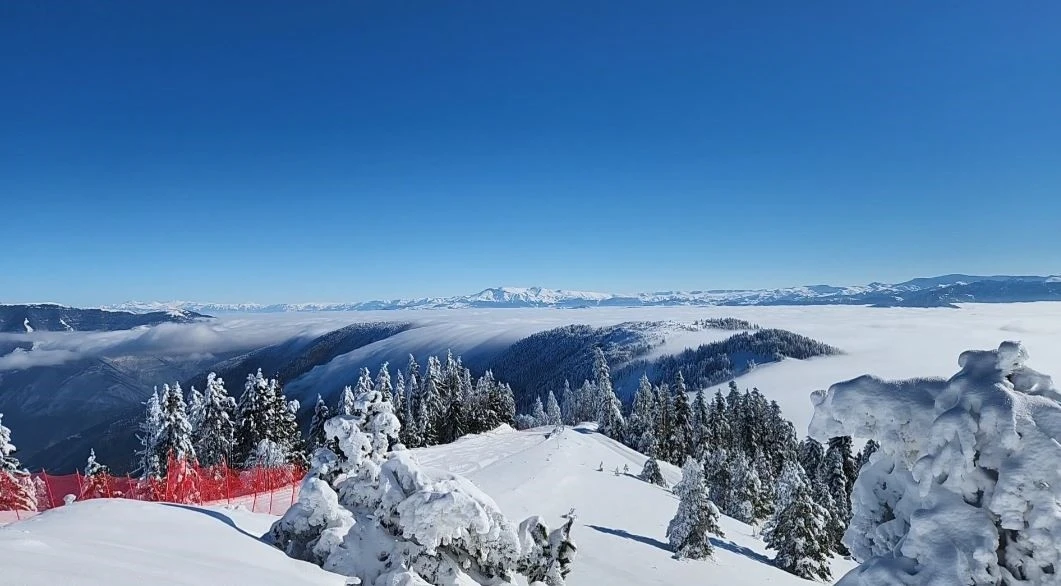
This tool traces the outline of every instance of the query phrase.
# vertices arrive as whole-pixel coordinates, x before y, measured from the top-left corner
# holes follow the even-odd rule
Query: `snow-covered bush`
[[[701,462],[689,457],[682,469],[682,480],[674,488],[679,497],[679,506],[675,516],[668,525],[667,536],[676,558],[704,559],[712,556],[713,548],[710,542],[710,535],[725,536],[718,524],[719,511],[709,498]]]
[[[666,488],[667,484],[663,477],[658,463],[656,459],[649,457],[646,461],[643,469],[639,476],[640,479],[653,484]]]
[[[1061,567],[1061,431],[1061,397],[1050,378],[1024,366],[1028,355],[1019,343],[1005,342],[995,351],[966,351],[959,358],[960,371],[948,380],[928,379],[888,382],[867,376],[834,385],[827,391],[814,393],[815,412],[809,431],[821,440],[845,434],[874,440],[881,445],[862,470],[854,486],[852,520],[844,539],[853,556],[863,564],[838,582],[844,586],[885,584],[931,586],[966,584],[1041,585],[1058,584]]]
[[[569,538],[570,522],[543,540],[536,538],[544,525],[537,520],[526,523],[528,539],[522,543],[516,526],[506,519],[494,502],[467,480],[457,475],[423,469],[397,441],[399,425],[389,402],[377,391],[364,391],[350,406],[350,414],[331,418],[324,423],[325,444],[338,449],[320,448],[313,455],[311,468],[295,505],[273,526],[265,539],[291,556],[320,565],[327,570],[359,579],[361,584],[377,586],[408,585],[509,584],[518,571],[553,586],[562,586],[575,550]]]

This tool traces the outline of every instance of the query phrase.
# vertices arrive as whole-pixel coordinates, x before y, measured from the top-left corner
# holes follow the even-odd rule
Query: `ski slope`
[[[675,561],[666,543],[665,528],[678,507],[676,498],[667,490],[636,479],[646,457],[593,431],[589,425],[554,433],[551,429],[517,431],[507,428],[462,439],[452,444],[415,450],[415,458],[426,467],[443,469],[465,475],[494,499],[513,522],[538,513],[554,528],[562,522],[561,515],[575,507],[578,519],[573,532],[579,554],[567,583],[572,586],[619,585],[643,586],[696,584],[725,586],[798,585],[811,583],[770,566],[770,554],[749,526],[723,516],[720,524],[727,535],[716,540],[713,561]],[[257,540],[277,517],[248,512],[245,508],[204,507],[99,499],[54,509],[26,521],[0,528],[0,583],[14,585],[40,584],[130,586],[146,583],[184,584],[341,585],[345,579],[293,559]],[[664,463],[661,471],[671,485],[680,479],[679,469]],[[834,579],[853,567],[852,561],[833,560]],[[630,474],[613,474],[627,464]]]

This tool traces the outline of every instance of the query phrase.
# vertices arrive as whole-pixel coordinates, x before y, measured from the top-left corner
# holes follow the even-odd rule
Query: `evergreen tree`
[[[303,438],[297,422],[297,413],[301,404],[296,400],[286,401],[282,390],[278,389],[277,393],[279,402],[278,409],[280,409],[278,443],[285,452],[287,462],[303,469],[307,468],[308,462],[306,444]]]
[[[310,453],[326,445],[326,438],[324,424],[331,416],[330,411],[322,397],[318,394],[318,400],[315,406],[313,416],[311,422],[307,441]]]
[[[237,465],[243,466],[258,449],[259,442],[264,439],[271,439],[267,434],[269,413],[273,400],[271,394],[270,383],[259,368],[255,374],[248,374],[237,408],[235,439],[232,455],[232,461]]]
[[[399,420],[403,428],[408,424],[410,420],[405,419],[405,411],[407,402],[405,377],[401,369],[396,369],[396,375],[394,384],[393,397],[392,403],[394,408],[394,414]]]
[[[646,461],[642,471],[638,477],[647,482],[666,488],[667,484],[663,477],[658,463],[655,458],[650,457]]]
[[[204,400],[204,394],[199,391],[192,385],[189,395],[187,405],[187,414],[193,435],[200,425],[203,417]]]
[[[375,389],[381,393],[383,400],[390,402],[394,404],[393,388],[389,371],[389,362],[383,362],[377,374],[375,385]]]
[[[563,389],[561,393],[561,410],[564,424],[575,425],[580,422],[575,420],[575,414],[577,409],[576,404],[576,400],[577,396],[571,388],[569,380],[565,378]]]
[[[827,456],[829,451],[837,451],[842,464],[843,471],[845,479],[845,486],[846,500],[850,502],[854,482],[857,477],[858,469],[858,465],[853,453],[853,441],[851,436],[838,436],[830,439],[828,443]]]
[[[341,415],[348,416],[352,414],[355,395],[352,386],[346,385],[340,393],[336,409],[335,415]]]
[[[83,473],[83,477],[81,493],[78,498],[82,500],[90,498],[108,498],[111,496],[108,484],[108,480],[109,470],[107,466],[101,464],[97,461],[94,449],[91,449]]]
[[[158,458],[157,444],[162,425],[162,413],[160,399],[156,388],[146,403],[145,415],[139,426],[139,432],[138,436],[141,446],[137,453],[138,466],[136,470],[142,480],[158,479],[162,476],[161,463]]]
[[[683,379],[679,378],[680,385],[673,398],[673,418],[671,428],[671,445],[675,458],[679,461],[692,454],[691,444],[692,440],[692,415]]]
[[[211,372],[207,378],[206,388],[201,403],[200,414],[197,418],[199,423],[193,432],[193,444],[199,464],[207,467],[231,463],[235,440],[235,413],[236,405],[234,399],[227,394],[223,380]]]
[[[683,466],[681,482],[674,488],[679,497],[679,503],[676,515],[669,523],[667,533],[668,540],[675,553],[676,558],[702,559],[711,557],[713,550],[710,540],[710,535],[725,536],[718,524],[719,512],[708,496],[702,465],[694,459],[688,458]]]
[[[655,407],[656,421],[654,433],[658,442],[658,451],[660,458],[675,464],[675,447],[673,443],[673,431],[674,407],[669,394],[669,388],[664,383],[654,388],[653,392]],[[680,458],[677,462],[683,462]]]
[[[167,476],[170,459],[177,462],[195,462],[195,453],[191,435],[191,427],[187,417],[185,401],[179,383],[175,383],[173,387],[164,384],[161,402],[161,423],[155,448],[155,454],[159,463],[160,476],[164,478]]]
[[[802,467],[812,479],[817,476],[817,472],[824,457],[824,453],[822,445],[812,438],[806,437],[799,445],[797,457],[799,463]]]
[[[870,438],[859,453],[856,459],[856,467],[859,472],[869,461],[872,456],[879,448],[881,444]],[[857,479],[857,473],[856,475],[856,481]]]
[[[793,500],[796,491],[801,488],[811,491],[809,478],[801,466],[795,460],[787,460],[784,465],[782,472],[776,483],[774,495],[774,515],[769,519],[764,528],[764,535],[768,533],[776,523],[777,515],[787,507]]]
[[[403,408],[398,415],[401,423],[401,441],[406,447],[413,448],[423,446],[422,429],[418,415],[421,410],[421,381],[420,368],[414,356],[410,354],[405,378],[406,398]]]
[[[692,426],[693,432],[692,445],[691,449],[694,456],[698,459],[702,459],[704,451],[704,446],[706,439],[706,428],[708,424],[709,414],[709,407],[703,389],[697,391],[692,411],[693,424]]]
[[[422,440],[422,445],[426,446],[435,445],[440,442],[441,432],[438,428],[438,424],[444,415],[444,407],[439,389],[442,384],[442,377],[441,364],[435,356],[428,357],[427,371],[424,377],[421,401],[417,422]]]
[[[762,486],[756,472],[744,452],[739,450],[735,450],[731,453],[728,466],[730,470],[731,481],[729,485],[729,493],[725,501],[728,507],[722,511],[729,516],[746,523],[751,524],[757,521],[757,516],[762,510],[759,501],[762,490]]]
[[[708,417],[707,425],[705,426],[704,433],[703,449],[706,451],[729,450],[733,448],[731,440],[732,432],[728,418],[728,409],[727,404],[720,391],[716,391]]]
[[[556,397],[551,389],[548,394],[545,407],[546,425],[557,426],[562,425],[563,421],[561,413],[561,410]]]
[[[790,501],[778,514],[772,528],[765,535],[767,545],[777,552],[774,561],[775,565],[793,574],[809,580],[830,580],[829,558],[830,554],[830,537],[827,532],[828,510],[816,503],[811,492],[806,485],[797,484],[793,489]]]
[[[534,423],[535,428],[546,425],[547,418],[542,401],[540,396],[536,396],[534,406],[530,415]]]
[[[829,528],[834,550],[843,555],[848,554],[842,540],[851,517],[851,504],[846,488],[848,484],[844,469],[843,449],[830,447],[821,463],[818,472],[818,479],[827,492],[829,499],[829,512],[833,518]]]
[[[599,431],[609,437],[619,439],[622,435],[625,422],[622,413],[622,404],[613,390],[609,366],[602,350],[599,346],[594,348],[594,370],[596,374],[596,385],[598,396],[597,420],[600,425]]]
[[[440,389],[442,408],[440,418],[436,423],[436,428],[440,430],[439,443],[449,443],[457,440],[468,432],[468,425],[466,408],[466,397],[469,391],[466,380],[463,375],[463,368],[458,359],[454,358],[452,352],[448,351],[443,383]]]
[[[356,386],[353,390],[353,394],[356,402],[358,397],[361,397],[366,395],[374,390],[374,384],[370,370],[366,367],[362,367],[360,370],[359,377]]]
[[[21,464],[15,455],[16,447],[12,442],[11,430],[2,424],[3,414],[0,414],[0,510],[33,511],[38,510],[37,494],[33,480],[27,471],[22,468]]]
[[[655,452],[656,446],[655,432],[656,418],[655,400],[651,383],[648,378],[646,372],[640,379],[638,389],[635,394],[631,412],[627,424],[627,438],[625,443],[642,453],[651,456],[657,455],[647,451],[650,444]]]

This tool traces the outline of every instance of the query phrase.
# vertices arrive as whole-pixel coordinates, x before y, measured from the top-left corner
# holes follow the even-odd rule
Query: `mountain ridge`
[[[868,305],[884,307],[954,307],[954,303],[986,302],[994,303],[1061,300],[1061,276],[987,275],[948,274],[934,277],[924,277],[893,284],[873,282],[864,285],[838,286],[819,284],[770,289],[714,289],[683,291],[679,290],[621,294],[536,287],[491,287],[469,295],[330,303],[209,303],[185,301],[155,302],[132,301],[100,307],[105,310],[143,313],[178,310],[202,313],[253,313],[396,310],[403,309],[512,308],[535,308],[577,309],[590,307],[693,306],[817,305]]]

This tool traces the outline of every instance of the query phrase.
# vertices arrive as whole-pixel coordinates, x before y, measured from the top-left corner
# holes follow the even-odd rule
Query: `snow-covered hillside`
[[[676,561],[666,543],[665,530],[678,505],[671,492],[633,477],[644,464],[645,457],[583,426],[555,434],[544,428],[522,432],[506,429],[464,438],[452,444],[413,451],[416,459],[428,467],[449,470],[466,476],[491,496],[511,519],[540,513],[549,523],[558,523],[561,515],[575,507],[578,517],[573,535],[579,548],[576,563],[567,581],[571,586],[712,584],[742,586],[810,584],[769,564],[770,553],[748,526],[723,516],[721,524],[727,536],[715,541],[715,558],[708,561]],[[0,564],[5,584],[131,585],[152,582],[172,584],[344,584],[344,579],[288,557],[257,540],[275,518],[219,508],[202,508],[99,499],[60,508],[0,530]],[[680,478],[679,470],[664,464],[662,473],[671,484]],[[852,567],[851,561],[835,560],[833,574],[838,577]],[[613,469],[629,466],[631,474],[614,475]]]

